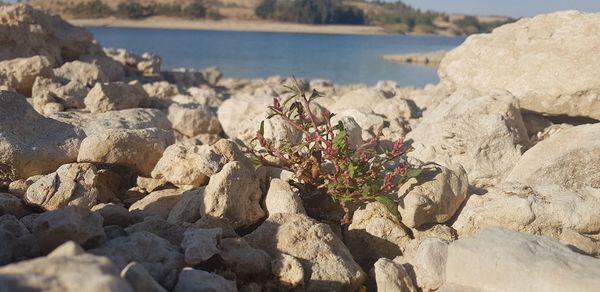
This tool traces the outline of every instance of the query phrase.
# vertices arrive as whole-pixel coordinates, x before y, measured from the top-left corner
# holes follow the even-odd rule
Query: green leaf
[[[348,173],[350,178],[353,179],[354,179],[355,175],[355,172],[356,168],[352,163],[351,161],[348,166]]]
[[[259,132],[261,135],[264,135],[264,120],[262,120],[260,125]]]
[[[296,97],[298,96],[295,94],[290,96],[283,102],[282,106],[285,107],[287,104],[289,102]]]
[[[405,179],[416,178],[424,171],[421,169],[409,169],[405,174]]]
[[[332,143],[333,148],[336,149],[341,149],[343,148],[345,144],[345,140],[346,136],[347,135],[345,130],[340,130],[336,135],[333,140]]]
[[[384,196],[379,196],[375,198],[377,201],[385,206],[387,210],[395,216],[400,220],[401,218],[400,214],[398,210],[398,205],[396,202],[389,198]]]

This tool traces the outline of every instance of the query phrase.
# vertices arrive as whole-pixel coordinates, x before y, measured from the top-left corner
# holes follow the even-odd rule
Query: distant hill
[[[453,15],[436,12],[419,10],[400,2],[391,3],[375,1],[353,0],[28,0],[27,3],[42,8],[71,19],[100,18],[112,16],[128,19],[140,19],[158,15],[189,19],[202,18],[212,19],[253,20],[262,19],[276,21],[315,24],[365,24],[383,27],[388,32],[408,34],[424,34],[465,35],[489,31],[498,26],[515,20],[505,17]]]

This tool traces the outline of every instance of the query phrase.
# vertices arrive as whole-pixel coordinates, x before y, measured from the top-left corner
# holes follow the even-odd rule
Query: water
[[[385,54],[406,53],[441,50],[454,48],[465,40],[461,37],[384,35],[339,35],[292,33],[214,31],[161,29],[121,28],[89,27],[103,47],[125,48],[139,54],[147,51],[159,54],[163,60],[163,69],[170,69],[179,67],[198,68],[217,66],[223,71],[225,77],[246,78],[262,78],[275,75],[288,76],[294,75],[301,78],[314,79],[320,78],[327,79],[339,84],[361,83],[374,84],[379,80],[392,80],[403,86],[423,86],[429,83],[438,83],[436,68],[407,64],[399,64],[386,61],[380,57]]]

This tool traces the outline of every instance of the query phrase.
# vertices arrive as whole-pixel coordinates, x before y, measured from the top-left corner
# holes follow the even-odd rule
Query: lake
[[[198,68],[216,66],[221,69],[225,77],[244,78],[262,78],[275,75],[290,76],[311,79],[328,79],[338,84],[365,83],[373,85],[380,80],[392,80],[403,86],[423,86],[429,83],[438,83],[436,68],[416,65],[391,63],[380,58],[385,54],[421,52],[441,50],[454,48],[464,41],[464,37],[386,35],[344,35],[293,33],[215,31],[193,30],[127,28],[89,27],[103,47],[125,48],[139,54],[148,51],[160,55],[163,60],[163,70],[181,67]]]

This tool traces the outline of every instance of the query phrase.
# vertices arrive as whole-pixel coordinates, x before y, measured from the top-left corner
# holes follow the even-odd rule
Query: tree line
[[[208,16],[214,18],[219,17],[213,11],[209,11],[202,0],[196,0],[185,6],[174,4],[142,4],[134,2],[123,2],[119,4],[115,10],[112,9],[101,0],[94,0],[87,2],[82,2],[72,7],[67,9],[67,12],[79,18],[99,18],[113,16],[130,19],[139,19],[159,15],[192,18],[202,18]]]

